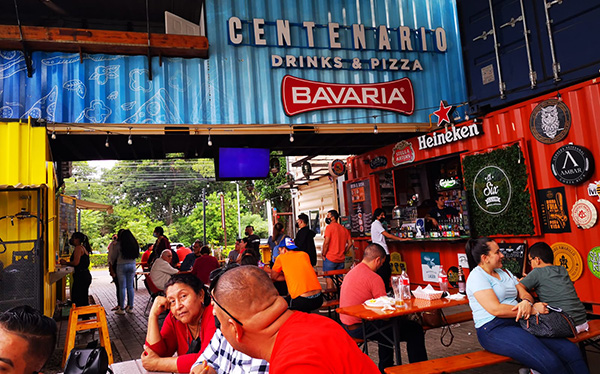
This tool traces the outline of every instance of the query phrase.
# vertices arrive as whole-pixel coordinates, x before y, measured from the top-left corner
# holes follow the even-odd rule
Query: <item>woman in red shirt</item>
[[[192,274],[174,274],[165,286],[166,297],[160,296],[156,297],[148,319],[148,329],[146,338],[145,349],[141,356],[142,364],[147,371],[170,372],[189,373],[193,364],[208,344],[216,329],[209,297],[199,279]],[[159,314],[170,310],[160,330],[158,321]],[[176,351],[178,357],[172,357]]]

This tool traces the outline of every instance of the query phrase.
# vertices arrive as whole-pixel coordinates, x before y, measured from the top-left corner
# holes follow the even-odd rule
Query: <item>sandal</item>
[[[119,309],[120,308],[118,305],[114,307],[110,310],[112,311],[115,311]]]

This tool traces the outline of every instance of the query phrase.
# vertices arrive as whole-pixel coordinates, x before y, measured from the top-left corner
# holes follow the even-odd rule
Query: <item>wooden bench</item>
[[[485,350],[480,351],[415,363],[387,368],[384,370],[388,374],[427,374],[449,373],[487,366],[506,362],[511,360],[511,358],[489,352]],[[569,339],[574,343],[578,343],[583,351],[587,345],[593,345],[597,347],[598,343],[592,339],[600,337],[600,319],[589,321],[589,330]],[[449,324],[451,319],[447,317]],[[465,313],[457,313],[460,315]],[[585,352],[582,352],[585,356]]]
[[[339,299],[332,299],[330,300],[324,300],[322,306],[318,309],[323,310],[327,310],[329,319],[330,318],[332,318],[332,311],[333,311],[335,319],[337,320],[337,314],[335,311],[339,305]]]

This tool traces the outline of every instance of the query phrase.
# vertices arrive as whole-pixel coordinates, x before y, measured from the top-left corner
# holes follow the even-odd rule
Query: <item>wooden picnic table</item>
[[[400,346],[400,342],[398,338],[399,333],[398,318],[404,316],[415,313],[431,311],[456,306],[468,304],[467,296],[459,300],[443,298],[435,300],[430,300],[419,299],[413,298],[403,301],[403,305],[397,305],[393,311],[382,311],[381,307],[377,308],[367,307],[363,304],[340,308],[335,309],[337,313],[360,318],[362,322],[363,332],[363,351],[367,354],[366,343],[369,337],[378,333],[383,333],[389,326],[376,327],[370,334],[367,334],[367,323],[382,320],[390,320],[393,334],[393,341],[390,341],[393,345],[396,355],[396,361],[397,365],[401,365]]]

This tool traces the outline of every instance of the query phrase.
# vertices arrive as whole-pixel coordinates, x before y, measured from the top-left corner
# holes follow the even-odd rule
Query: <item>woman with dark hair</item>
[[[87,236],[80,232],[74,232],[69,240],[69,244],[75,247],[69,261],[65,261],[64,259],[60,259],[60,264],[74,267],[73,278],[73,283],[71,289],[71,299],[75,306],[85,306],[89,305],[89,288],[92,281],[92,277],[89,270],[90,260],[89,255],[91,254],[92,250]]]
[[[279,254],[279,245],[287,235],[286,236],[284,226],[280,221],[274,225],[273,231],[273,235],[268,238],[268,244],[271,249],[271,262],[274,262],[276,258]]]
[[[118,233],[118,238],[110,254],[111,258],[109,259],[111,263],[117,263],[116,270],[120,290],[119,294],[118,307],[115,312],[116,314],[123,315],[126,313],[133,313],[134,292],[134,285],[136,266],[136,261],[139,256],[139,244],[129,229],[121,229]],[[125,307],[125,295],[127,295],[127,307]]]
[[[141,357],[144,368],[148,371],[189,373],[192,366],[201,353],[205,349],[216,330],[215,322],[209,296],[200,280],[192,274],[174,274],[165,285],[165,297],[157,296],[152,306],[148,320],[148,329],[145,344],[146,348]],[[159,328],[159,315],[168,310],[169,312],[161,328]],[[173,357],[173,353],[177,353],[177,357]]]
[[[478,339],[482,347],[488,351],[510,357],[529,367],[542,373],[590,373],[577,346],[566,339],[550,338],[539,338],[522,329],[518,321],[521,317],[527,319],[533,313],[538,311],[534,309],[533,298],[519,282],[513,274],[502,268],[502,254],[497,243],[489,238],[469,239],[466,250],[470,271],[466,288],[470,306],[472,310]]]

